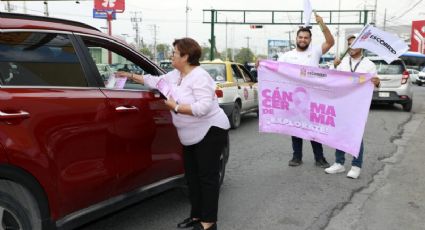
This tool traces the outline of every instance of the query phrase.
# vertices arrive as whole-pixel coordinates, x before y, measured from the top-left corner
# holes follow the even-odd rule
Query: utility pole
[[[225,32],[225,56],[226,54],[225,58],[225,61],[229,60],[228,59],[228,28],[227,19],[226,17]]]
[[[386,20],[387,22],[386,16],[387,12],[387,8],[385,8],[384,15],[384,20],[383,29],[385,32],[386,28]]]
[[[48,2],[49,1],[44,1],[44,15],[47,17],[49,17]]]
[[[292,31],[287,31],[284,33],[288,33],[289,48],[289,50],[292,49],[292,42],[291,35]]]
[[[23,10],[24,14],[27,14],[27,8],[26,1],[23,1]]]
[[[11,10],[11,6],[9,1],[7,1],[6,6],[7,13],[8,11],[10,14]]]
[[[244,38],[247,39],[247,47],[249,50],[249,40],[252,38],[248,36]]]
[[[186,0],[186,37],[188,37],[188,22],[190,7],[189,8],[189,3],[188,1],[190,0]]]
[[[133,22],[133,28],[136,32],[135,40],[137,48],[138,49],[140,49],[140,30],[139,23],[143,22],[142,21],[141,15],[139,18],[138,15],[142,13],[139,11],[137,12],[131,12],[132,15],[131,20],[132,24]]]
[[[338,3],[338,22],[336,38],[336,52],[335,56],[338,57],[339,55],[339,49],[340,33],[340,16],[341,4],[341,0],[339,0]]]
[[[157,26],[155,23],[153,26],[152,24],[154,36],[154,42],[153,53],[155,62],[157,62],[156,45],[157,47]]]
[[[234,43],[235,41],[235,29],[233,25],[231,28],[232,44],[232,56],[231,61],[235,61],[235,47],[234,49],[235,45]]]
[[[374,23],[376,28],[377,24],[377,0],[375,0],[375,5],[374,9],[375,7],[374,11],[375,9],[374,14]]]

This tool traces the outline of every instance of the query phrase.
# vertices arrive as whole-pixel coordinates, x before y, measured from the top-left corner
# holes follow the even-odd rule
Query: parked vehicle
[[[416,81],[416,83],[418,86],[422,86],[420,85],[425,84],[425,67],[419,72],[418,73]]]
[[[153,75],[164,74],[163,70],[147,58],[121,41],[105,34],[90,26],[73,21],[28,15],[0,13],[0,222],[0,229],[38,230],[45,229],[71,229],[148,197],[174,187],[184,185],[182,148],[171,120],[171,115],[158,91],[128,81],[120,88],[106,88],[95,62],[118,66],[131,66]],[[223,176],[228,156],[228,147],[222,152],[221,176]]]
[[[247,113],[254,112],[258,114],[258,85],[256,80],[242,64],[232,62],[217,60],[212,61],[205,61],[201,62],[201,66],[207,71],[216,82],[217,84],[216,94],[218,98],[220,106],[225,112],[229,119],[232,128],[238,128],[240,125],[242,115]]]
[[[414,69],[407,69],[407,70],[409,74],[409,78],[412,84],[416,84],[416,82],[418,78],[419,71]]]
[[[161,60],[159,64],[161,68],[162,68],[167,72],[169,72],[173,70],[175,68],[172,65],[172,64],[171,60]]]
[[[98,70],[100,75],[104,81],[107,81],[109,79],[110,75],[114,74],[114,72],[110,67],[108,64],[96,64]]]
[[[409,79],[409,74],[404,63],[401,59],[396,60],[389,64],[388,64],[382,59],[378,57],[369,57],[369,59],[375,63],[377,70],[377,74],[381,81],[381,85],[378,91],[374,92],[372,102],[387,103],[392,104],[396,103],[401,104],[404,110],[410,112],[412,108],[413,100],[413,94],[411,81]]]

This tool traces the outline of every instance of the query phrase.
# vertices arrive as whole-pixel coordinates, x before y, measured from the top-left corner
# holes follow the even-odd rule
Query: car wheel
[[[234,105],[234,107],[229,119],[230,121],[231,128],[235,129],[239,127],[240,126],[241,118],[241,107],[237,101]]]
[[[404,111],[409,112],[411,111],[413,102],[411,101],[413,100],[409,100],[408,102],[402,105]]]
[[[229,158],[229,137],[227,137],[227,141],[225,146],[220,157],[219,176],[219,185],[221,186],[223,183],[225,174],[226,166],[227,163]]]
[[[0,229],[27,230],[41,230],[42,228],[41,220],[39,211],[38,206],[34,198],[27,189],[20,185],[11,181],[5,180],[0,180]]]
[[[422,86],[422,83],[417,83],[418,86]]]

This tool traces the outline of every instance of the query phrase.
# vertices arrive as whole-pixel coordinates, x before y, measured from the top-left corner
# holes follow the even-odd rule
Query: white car
[[[379,90],[374,92],[372,102],[377,103],[385,103],[392,104],[396,103],[402,105],[404,111],[410,112],[412,108],[413,100],[413,93],[411,81],[409,79],[409,74],[407,70],[404,62],[400,59],[398,59],[389,64],[385,62],[382,58],[376,57],[369,57],[370,60],[375,63],[377,71],[378,77],[380,78],[381,84]]]
[[[425,68],[423,69],[421,69],[423,70],[419,72],[416,80],[416,84],[419,86],[422,86],[420,85],[425,84]]]
[[[407,69],[407,70],[409,74],[410,81],[414,84],[418,83],[417,82],[419,71],[414,69]]]

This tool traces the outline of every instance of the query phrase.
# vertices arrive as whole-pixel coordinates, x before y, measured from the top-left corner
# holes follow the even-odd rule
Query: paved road
[[[359,180],[346,179],[345,174],[333,175],[326,175],[321,168],[315,167],[311,147],[308,142],[304,142],[304,164],[300,167],[293,168],[286,165],[291,156],[290,138],[286,136],[258,133],[258,122],[255,116],[246,116],[240,128],[230,132],[231,146],[231,154],[224,184],[221,190],[219,218],[219,227],[223,230],[258,230],[262,229],[275,230],[289,229],[293,230],[304,229],[324,229],[332,223],[334,227],[341,223],[346,223],[351,215],[342,215],[359,191],[363,191],[376,183],[373,177],[383,170],[388,160],[397,153],[397,147],[396,140],[401,138],[403,134],[416,128],[408,125],[415,112],[422,111],[425,97],[425,87],[415,87],[415,92],[413,113],[403,112],[400,106],[373,106],[370,112],[365,134],[365,150],[363,171]],[[107,230],[118,229],[123,230],[142,229],[146,230],[175,229],[175,223],[188,216],[189,206],[185,192],[179,189],[174,189],[139,203],[81,228],[85,230]],[[325,146],[325,155],[331,164],[334,159],[334,150]],[[341,222],[333,222],[335,216],[339,217]],[[359,229],[356,224],[351,229]],[[348,229],[343,227],[333,229]]]

